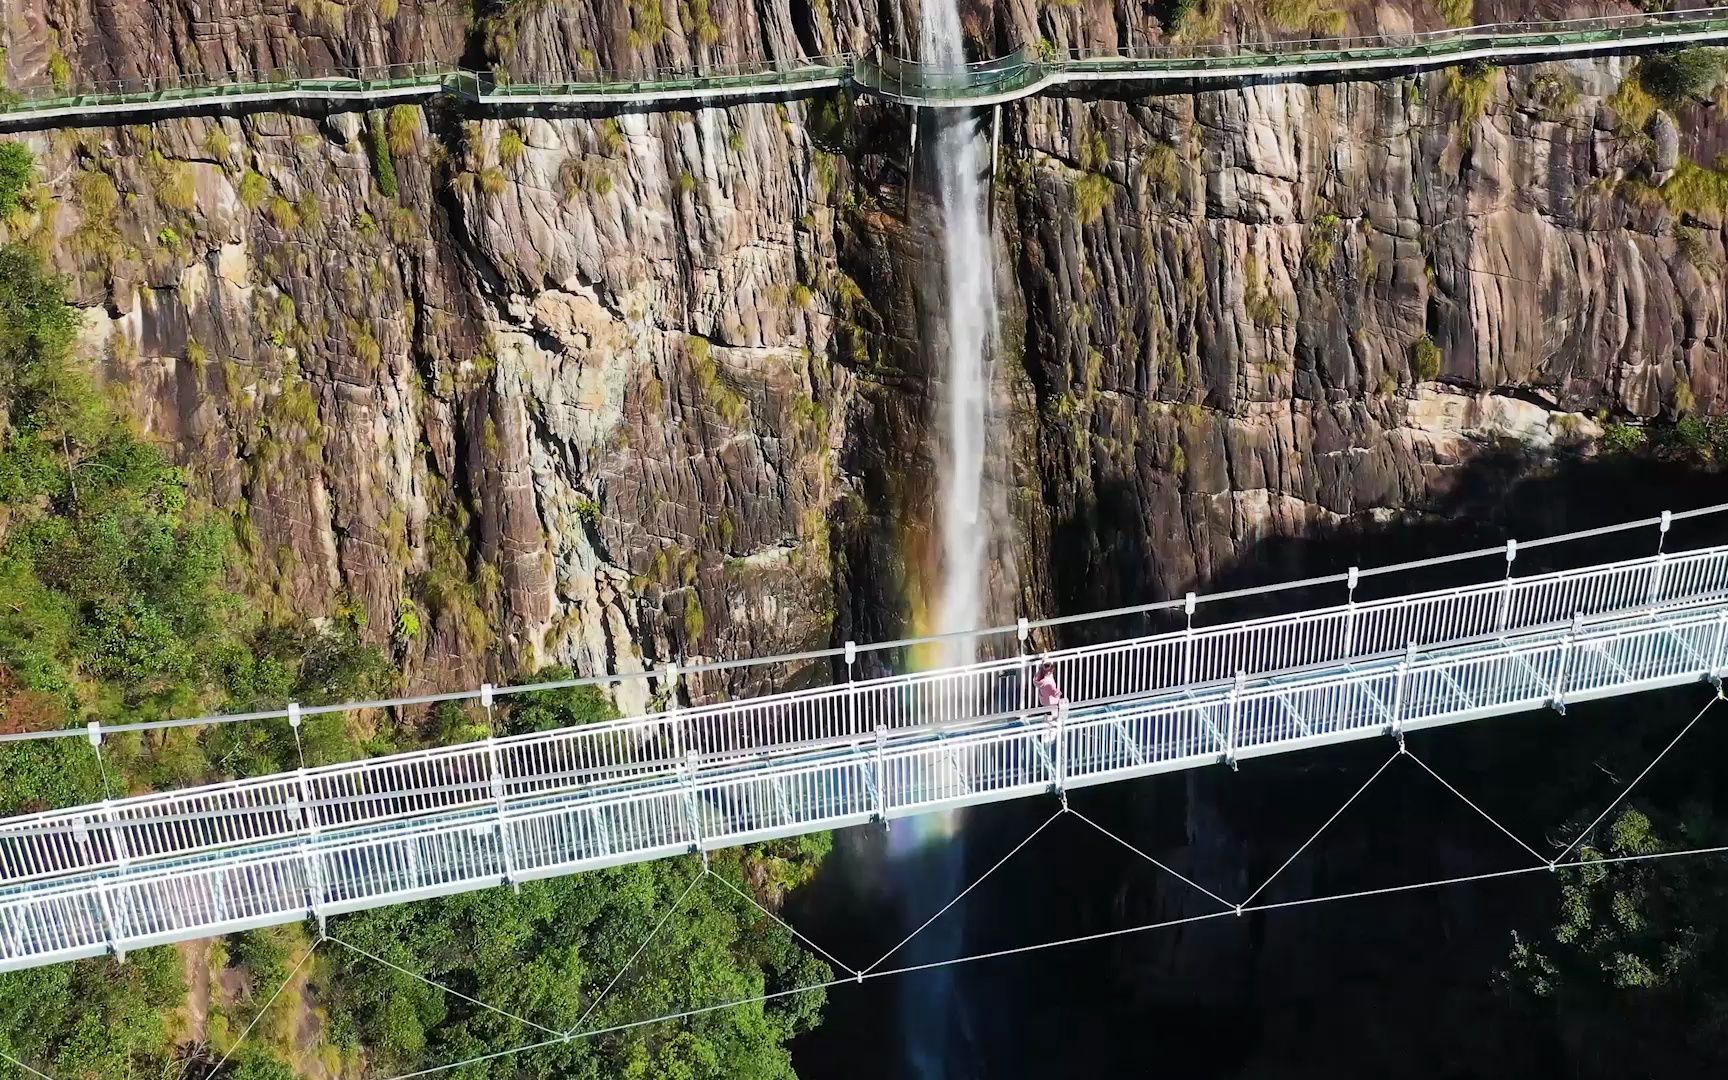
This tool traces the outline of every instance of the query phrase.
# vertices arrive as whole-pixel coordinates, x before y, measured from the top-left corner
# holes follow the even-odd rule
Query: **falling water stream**
[[[968,631],[981,625],[985,598],[985,561],[992,524],[983,498],[991,355],[997,322],[993,251],[984,184],[981,141],[967,110],[935,109],[929,120],[936,137],[933,156],[942,220],[945,333],[936,340],[947,349],[937,368],[944,393],[940,414],[940,482],[936,505],[941,560],[933,622],[938,635]],[[890,834],[889,856],[902,863],[906,919],[914,928],[960,890],[965,851],[957,812],[907,819]],[[942,968],[907,984],[901,1003],[909,1075],[933,1080],[957,1075],[952,1052],[956,1039],[963,1045],[969,1025],[954,992],[951,969]],[[919,59],[925,64],[955,70],[966,63],[957,0],[926,0],[921,6]],[[910,945],[906,962],[919,963],[956,956],[963,950],[964,913],[956,907],[919,934]],[[974,660],[976,639],[964,635],[946,640],[938,660],[945,665]]]

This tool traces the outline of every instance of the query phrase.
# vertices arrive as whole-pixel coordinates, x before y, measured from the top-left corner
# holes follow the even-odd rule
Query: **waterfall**
[[[948,354],[943,411],[942,481],[937,509],[942,547],[942,584],[935,622],[938,634],[969,630],[983,622],[984,562],[991,522],[983,507],[984,442],[989,384],[989,347],[993,344],[996,322],[994,264],[979,139],[966,110],[935,109],[937,174],[942,208]],[[966,63],[956,0],[925,0],[921,16],[921,58],[924,63],[955,69]],[[974,659],[975,640],[967,636],[947,644],[944,660],[950,664]]]
[[[944,394],[939,417],[940,484],[935,509],[941,544],[940,586],[932,616],[939,635],[970,630],[982,624],[985,604],[985,565],[993,522],[983,500],[991,354],[996,332],[995,264],[980,139],[967,109],[925,109],[936,135],[933,158],[942,218],[946,356],[938,366]],[[927,1080],[965,1075],[954,1042],[965,1043],[969,1024],[954,988],[952,968],[937,968],[909,979],[900,998],[908,1075]],[[962,888],[964,845],[957,811],[903,821],[890,836],[890,853],[902,861],[907,921],[914,927]],[[919,60],[925,65],[957,70],[966,60],[956,0],[924,0],[921,6]],[[965,912],[958,906],[917,936],[906,959],[916,964],[959,956],[964,946]],[[940,660],[947,665],[975,659],[976,640],[968,635],[943,642]]]

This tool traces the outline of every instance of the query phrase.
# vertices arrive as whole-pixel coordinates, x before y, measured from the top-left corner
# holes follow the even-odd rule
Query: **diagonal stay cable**
[[[1551,866],[1558,866],[1607,816],[1611,811],[1625,799],[1630,792],[1699,721],[1718,701],[1723,700],[1723,692],[1719,689],[1699,711],[1650,762],[1632,782],[1626,785],[1590,824],[1578,833],[1559,855],[1548,861]]]
[[[1086,943],[1176,926],[1203,922],[1234,915],[1234,908],[1133,926],[1022,946],[1004,948],[987,952],[899,967],[867,974],[865,978],[880,978],[900,975],[938,968],[1035,952],[1047,949]]]
[[[605,988],[590,1004],[572,1028],[563,1034],[566,1039],[582,1025],[600,1004],[606,999],[622,977],[627,972],[674,915],[679,911],[687,898],[707,875],[705,870],[695,875],[673,906],[664,914],[651,932],[644,938],[630,958],[619,968]]]
[[[1070,809],[1070,813],[1103,835],[1129,851],[1221,904],[1227,909],[1234,911],[1235,905],[1110,831],[1077,810]]]
[[[262,1007],[258,1011],[211,1071],[210,1075],[220,1075],[222,1068],[229,1059],[244,1043],[251,1032],[281,994],[293,980],[326,939],[322,933],[303,954]]]
[[[1555,864],[1555,869],[1566,869],[1658,860],[1679,857],[1728,853],[1728,845],[1720,845],[1711,847],[1614,856],[1603,856],[1587,859],[1579,859]]]
[[[1341,816],[1344,811],[1400,756],[1406,752],[1401,744],[1393,753],[1308,839],[1246,899],[1234,907],[1239,911],[1244,910],[1290,865]]]
[[[331,935],[326,935],[326,940],[419,981],[444,993],[461,999],[499,1015],[554,1036],[561,1036],[565,1033],[538,1023],[470,996],[425,976],[401,966],[383,957]]]
[[[880,957],[857,974],[861,977],[867,975],[916,937],[992,875],[1057,819],[1070,811],[1065,807],[1059,809],[1030,833],[1005,855],[946,904]]]
[[[560,1038],[538,1041],[393,1076],[388,1080],[413,1080],[570,1041],[586,1039],[666,1022],[673,1022],[745,1005],[757,1004],[848,984],[989,959],[1005,957],[1190,924],[1205,922],[1235,914],[1236,908],[1231,909],[925,963],[862,973],[858,978],[837,978],[580,1032],[574,1031]],[[1270,911],[1440,887],[1528,875],[1549,870],[1546,864],[1392,886],[1241,907],[1241,913]],[[1728,844],[1712,847],[1581,860],[1559,864],[1559,869],[1692,856],[1728,854]]]
[[[1550,861],[1466,796],[1429,766],[1413,752],[1406,749],[1406,754],[1419,766],[1448,790],[1501,832],[1516,843],[1546,868]]]
[[[760,911],[789,932],[798,940],[811,948],[832,963],[855,976],[861,974],[859,970],[839,959],[795,928],[785,920],[761,903],[753,896],[713,870],[709,869],[704,871],[719,881],[734,893],[746,900]]]
[[[11,1064],[19,1069],[43,1080],[53,1080],[53,1078],[18,1059],[11,1056],[3,1051],[0,1051],[0,1059]]]

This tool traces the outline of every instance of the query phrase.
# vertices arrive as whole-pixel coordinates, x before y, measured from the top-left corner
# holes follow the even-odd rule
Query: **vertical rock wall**
[[[473,115],[442,102],[372,112],[258,112],[31,133],[49,198],[5,230],[48,250],[89,312],[90,341],[148,429],[176,448],[213,501],[233,511],[257,594],[301,613],[359,615],[420,685],[446,685],[556,662],[622,672],[671,659],[792,650],[907,630],[930,501],[930,226],[921,195],[908,200],[905,111],[831,96],[690,111]],[[1442,510],[1464,464],[1510,439],[1531,459],[1590,443],[1605,418],[1721,408],[1724,310],[1722,221],[1669,207],[1653,187],[1684,159],[1708,164],[1727,144],[1718,110],[1703,105],[1631,127],[1610,102],[1632,61],[1608,58],[1491,71],[1478,116],[1452,75],[1044,97],[1005,107],[995,213],[1004,251],[1000,456],[991,469],[1016,526],[996,560],[1004,614],[1117,603],[1206,582],[1252,541],[1368,515]],[[490,57],[505,72],[649,71],[858,48],[892,12],[795,4],[518,4],[477,24],[425,5],[71,6],[15,3],[5,18],[8,79],[247,67]],[[980,39],[1077,41],[1109,23],[1087,7],[973,9]],[[1433,14],[1387,7],[1375,19],[1429,26]],[[1126,14],[1118,34],[1153,36],[1144,14]]]

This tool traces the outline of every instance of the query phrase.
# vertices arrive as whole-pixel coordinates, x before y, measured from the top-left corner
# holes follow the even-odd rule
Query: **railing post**
[[[1066,805],[1066,783],[1067,763],[1066,740],[1065,736],[1069,709],[1069,704],[1065,699],[1058,702],[1055,709],[1054,723],[1055,729],[1055,744],[1053,757],[1055,769],[1054,792],[1060,796]]]
[[[702,846],[702,835],[696,785],[696,780],[699,763],[698,751],[692,748],[687,754],[683,768],[687,816],[692,838],[690,849],[691,853],[701,853],[706,864],[707,855]]]
[[[1565,693],[1567,677],[1575,644],[1575,639],[1581,625],[1582,618],[1581,613],[1575,612],[1571,624],[1563,640],[1549,707],[1563,716],[1566,711]]]
[[[306,838],[299,846],[305,874],[308,911],[318,922],[321,934],[325,928],[326,918],[323,912],[324,882],[321,868],[315,847],[319,834],[319,822],[303,762],[296,770],[297,810],[303,816]],[[287,715],[290,726],[297,731],[302,721],[299,703],[290,703],[287,708]]]
[[[1017,621],[1017,645],[1020,659],[1018,696],[1020,700],[1018,706],[1022,710],[1031,708],[1033,699],[1030,658],[1027,653],[1030,629],[1029,620],[1022,616]]]
[[[101,909],[110,953],[121,963],[125,961],[124,930],[117,912],[118,898],[109,880],[110,875],[104,872],[95,892]],[[100,721],[90,721],[87,725],[87,737],[99,758],[102,736]],[[114,842],[114,835],[111,825],[112,816],[111,800],[107,798],[107,785],[104,781],[104,799],[102,804],[105,824],[108,829],[111,850]],[[84,819],[80,819],[76,827],[84,829],[83,839],[88,843],[88,826]]]
[[[679,666],[675,661],[671,661],[663,666],[664,682],[667,692],[667,704],[664,710],[666,721],[671,728],[673,760],[682,760],[686,752],[686,739],[679,713],[678,702],[678,688]]]
[[[1415,657],[1417,646],[1413,638],[1407,646],[1404,657],[1398,665],[1394,696],[1388,733],[1396,737],[1402,745],[1405,704],[1409,671]]]
[[[1353,566],[1348,569],[1347,580],[1348,599],[1345,629],[1342,654],[1342,658],[1348,658],[1353,655],[1357,617],[1357,606],[1353,596],[1358,583],[1360,571],[1358,567]]]
[[[1234,771],[1239,771],[1236,751],[1238,742],[1239,699],[1245,683],[1245,671],[1239,668],[1227,699],[1226,743],[1224,761]]]
[[[1728,638],[1728,612],[1724,612],[1718,617],[1716,637],[1712,646],[1710,661],[1711,666],[1708,675],[1709,680],[1715,685],[1720,693],[1722,685],[1720,673],[1723,665],[1723,652],[1726,638]]]
[[[0,929],[4,929],[5,941],[11,955],[18,958],[24,957],[25,950],[14,919],[10,918],[2,918],[0,922]]]
[[[1197,602],[1196,594],[1191,591],[1186,594],[1184,607],[1187,623],[1184,635],[1182,686],[1189,686],[1193,680],[1193,638],[1194,634],[1192,622]]]
[[[847,721],[846,728],[848,736],[858,733],[856,707],[855,664],[857,649],[855,641],[847,640],[844,644],[844,655],[847,679],[846,701]]]
[[[1659,528],[1659,537],[1655,562],[1651,568],[1651,576],[1647,599],[1648,605],[1653,609],[1658,606],[1665,574],[1665,567],[1668,556],[1665,551],[1665,541],[1672,522],[1672,512],[1666,510],[1661,513]]]
[[[876,812],[877,820],[887,826],[888,822],[886,814],[887,807],[885,765],[885,754],[887,738],[886,726],[878,724],[875,729],[875,751],[873,764],[877,807]]]
[[[519,892],[521,887],[516,875],[513,844],[506,816],[505,788],[495,734],[489,733],[486,742],[486,748],[491,792],[496,812],[496,827],[498,839],[503,882],[512,885],[514,891]],[[482,706],[490,711],[493,703],[494,687],[489,683],[482,683],[480,699]]]
[[[1496,628],[1496,633],[1504,633],[1508,622],[1510,602],[1513,585],[1512,572],[1517,553],[1517,541],[1509,538],[1506,544],[1506,574],[1502,589]]]

